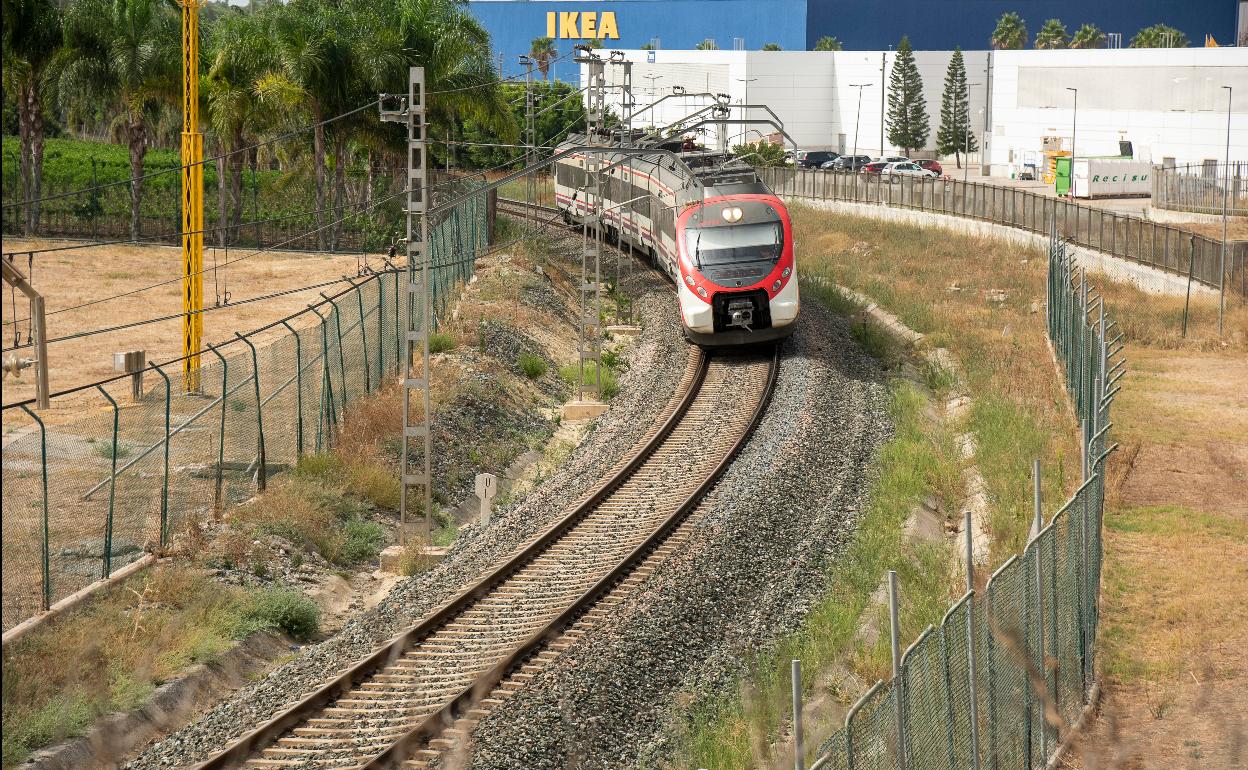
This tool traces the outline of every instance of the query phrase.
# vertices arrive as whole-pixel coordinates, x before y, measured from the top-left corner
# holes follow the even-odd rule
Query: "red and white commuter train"
[[[642,156],[599,152],[601,201],[596,201],[586,172],[587,154],[575,152],[555,162],[555,199],[567,222],[582,223],[598,205],[608,238],[626,243],[646,255],[677,284],[683,330],[689,340],[703,347],[755,344],[779,339],[791,335],[801,308],[791,222],[786,208],[747,164],[723,153],[701,150],[682,151],[680,141],[655,147],[673,152]],[[572,136],[556,152],[584,146],[584,141]]]

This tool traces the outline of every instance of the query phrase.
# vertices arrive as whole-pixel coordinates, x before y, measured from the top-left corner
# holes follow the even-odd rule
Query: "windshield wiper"
[[[694,257],[695,265],[698,270],[703,269],[700,261],[700,246],[701,230],[698,230],[695,240]]]

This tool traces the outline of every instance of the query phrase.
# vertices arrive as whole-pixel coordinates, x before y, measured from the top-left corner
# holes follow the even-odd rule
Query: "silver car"
[[[911,161],[903,161],[901,162],[891,162],[881,171],[881,175],[887,178],[893,183],[899,183],[902,176],[909,176],[923,178],[934,178],[939,176],[936,172],[926,169]]]

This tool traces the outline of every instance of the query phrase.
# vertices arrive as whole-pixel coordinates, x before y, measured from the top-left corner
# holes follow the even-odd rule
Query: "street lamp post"
[[[858,172],[857,165],[859,128],[861,111],[862,93],[863,88],[874,85],[870,83],[863,83],[861,84],[848,84],[858,89],[858,100],[855,124],[854,147],[853,157],[851,158],[850,170],[854,175],[854,197],[856,201],[856,192]]]
[[[1226,145],[1224,171],[1224,193],[1222,245],[1220,260],[1219,285],[1220,290],[1218,326],[1219,338],[1223,333],[1223,322],[1225,299],[1225,267],[1228,245],[1228,221],[1230,178],[1229,156],[1230,150],[1232,103],[1233,90],[1232,86],[1222,86],[1228,93]]]
[[[1068,195],[1074,198],[1074,168],[1076,144],[1077,118],[1077,99],[1078,89],[1073,87],[1068,87],[1065,89],[1074,93],[1073,101],[1072,130],[1070,172],[1070,186],[1068,189]]]
[[[967,95],[967,103],[964,118],[964,149],[965,161],[963,165],[964,177],[964,184],[968,182],[969,166],[969,135],[970,131],[969,110],[969,87],[982,85],[979,83],[966,83]]]
[[[744,94],[742,102],[742,119],[746,118],[749,103],[748,94],[748,84],[759,79],[757,78],[736,78],[735,81],[744,83]],[[744,129],[738,137],[745,137],[748,133],[748,124],[743,124]]]

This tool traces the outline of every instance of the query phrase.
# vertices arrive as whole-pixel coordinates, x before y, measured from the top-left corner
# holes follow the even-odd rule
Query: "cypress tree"
[[[941,124],[937,134],[937,151],[943,155],[954,154],[958,168],[961,168],[961,153],[964,149],[974,152],[977,148],[974,132],[970,128],[968,90],[964,60],[960,48],[955,48],[945,77],[941,108]]]
[[[892,144],[903,149],[907,156],[911,150],[924,147],[931,132],[922,91],[923,85],[908,37],[903,35],[897,50],[897,54],[890,77],[887,118],[888,138]]]

